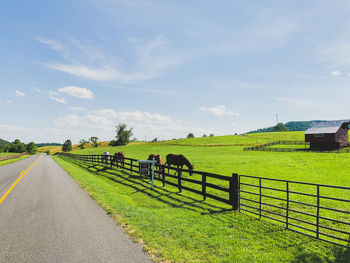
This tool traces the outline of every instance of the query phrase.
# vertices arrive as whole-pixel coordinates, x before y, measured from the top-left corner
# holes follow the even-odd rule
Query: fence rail
[[[192,171],[156,164],[155,179],[161,182],[163,186],[170,185],[176,187],[181,191],[185,190],[202,196],[204,200],[210,198],[230,206],[234,210],[239,210],[274,222],[290,230],[304,234],[327,242],[345,247],[349,247],[350,221],[350,200],[343,197],[350,197],[350,188],[346,187],[326,185],[259,177],[234,174],[227,176],[199,171]],[[65,153],[60,153],[60,155],[86,162],[96,163],[102,165],[121,168],[128,171],[139,174],[140,168],[138,160],[126,157],[123,162],[112,163],[113,156],[97,155],[81,155]],[[217,179],[208,182],[210,178]],[[189,176],[190,171],[194,176]]]

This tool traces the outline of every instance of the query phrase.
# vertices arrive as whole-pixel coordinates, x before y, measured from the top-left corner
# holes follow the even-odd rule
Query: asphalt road
[[[42,155],[40,160],[26,173],[0,205],[0,262],[128,262],[151,262],[140,246],[129,239],[119,226],[115,224],[112,218],[89,197],[67,173],[49,156]],[[19,173],[28,169],[29,166],[37,160],[40,156],[32,156],[21,161],[0,167],[0,199],[4,195],[15,181],[20,177]]]

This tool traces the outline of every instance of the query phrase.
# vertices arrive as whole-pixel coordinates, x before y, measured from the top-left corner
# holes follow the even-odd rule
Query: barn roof
[[[350,120],[336,120],[332,121],[314,122],[310,125],[310,128],[306,130],[305,134],[309,134],[328,133],[336,133],[342,125],[343,123],[347,123],[350,124]]]

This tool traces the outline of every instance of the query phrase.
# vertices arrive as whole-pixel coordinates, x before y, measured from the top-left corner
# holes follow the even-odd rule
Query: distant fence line
[[[200,171],[192,171],[194,178],[199,176],[201,180],[189,178],[189,170],[185,169],[180,169],[156,164],[155,175],[155,180],[161,181],[163,186],[170,185],[176,187],[181,191],[186,190],[202,196],[204,200],[210,198],[222,203],[229,205],[232,209],[238,211],[240,210],[253,215],[270,220],[290,230],[298,232],[327,242],[345,247],[349,247],[350,221],[350,200],[331,196],[325,192],[321,194],[322,189],[334,189],[343,191],[345,196],[350,196],[350,187],[345,187],[316,184],[310,183],[241,175],[234,173],[230,176],[226,176],[217,174]],[[95,163],[101,165],[119,168],[135,173],[140,173],[140,167],[137,159],[125,158],[124,162],[120,162],[112,164],[113,156],[97,155],[82,155],[66,153],[58,153],[58,155],[74,159],[85,162]],[[308,193],[304,187],[310,187],[316,191],[315,193]],[[208,183],[209,178],[217,179],[214,182]],[[306,198],[313,198],[315,202],[304,200]],[[336,201],[337,205],[335,206],[329,203],[331,201]],[[273,183],[273,186],[267,186],[266,182]],[[321,211],[325,211],[329,214],[323,215]],[[308,208],[316,210],[310,212]],[[343,209],[337,209],[338,205]]]
[[[256,146],[248,147],[243,148],[244,151],[248,151],[252,150],[259,151],[265,151],[284,152],[303,151],[309,151],[308,147],[307,149],[306,147],[309,146],[309,142],[301,141],[293,141],[277,140],[279,141],[274,141],[269,143],[261,144]],[[279,148],[275,147],[267,148],[267,147],[275,145],[280,145],[278,144],[287,145],[305,145],[305,148],[306,149],[298,148]]]

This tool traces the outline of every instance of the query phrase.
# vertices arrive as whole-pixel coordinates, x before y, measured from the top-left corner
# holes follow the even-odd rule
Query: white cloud
[[[171,121],[171,120],[168,116],[162,115],[155,113],[143,112],[137,111],[133,111],[131,112],[121,112],[117,113],[117,116],[123,121],[146,122],[144,123],[167,123]]]
[[[25,93],[22,92],[18,90],[16,90],[16,96],[23,96],[21,97],[25,96]]]
[[[67,104],[67,103],[66,99],[62,97],[63,98],[58,98],[53,96],[49,96],[49,100],[50,99],[59,103],[63,104]]]
[[[37,92],[40,93],[42,92],[39,88],[35,87],[32,88]]]
[[[64,49],[63,45],[59,42],[55,40],[45,38],[41,37],[35,37],[34,39],[50,48],[51,49],[58,51],[62,50]]]
[[[84,99],[92,99],[93,97],[93,93],[92,91],[85,88],[83,88],[72,86],[68,86],[60,88],[57,90],[62,93],[65,93],[72,96]]]
[[[70,110],[75,111],[86,111],[86,109],[82,107],[74,106],[73,107],[69,107]]]
[[[182,58],[177,54],[169,54],[166,49],[168,42],[166,38],[162,35],[158,35],[148,42],[144,43],[140,41],[130,44],[130,57],[135,58],[127,63],[122,64],[124,54],[120,54],[120,58],[115,58],[111,55],[105,54],[97,48],[82,43],[72,38],[69,39],[69,44],[63,47],[59,45],[54,45],[54,40],[50,41],[45,41],[49,47],[58,50],[65,62],[59,62],[41,63],[49,68],[83,78],[101,81],[109,81],[114,80],[125,84],[134,83],[138,81],[152,79],[162,75],[168,69],[177,65],[182,62]],[[52,46],[50,45],[52,41]],[[37,41],[44,42],[39,40]]]
[[[343,73],[341,71],[337,70],[336,71],[332,71],[331,74],[334,76],[338,77],[342,75]]]
[[[48,91],[48,94],[51,95],[58,95],[58,93],[53,91]]]
[[[226,108],[224,105],[218,105],[220,106],[212,107],[200,107],[200,110],[203,111],[207,111],[211,113],[216,116],[225,116],[223,115],[232,116],[237,116],[241,115],[237,112],[233,112],[227,109]]]
[[[109,117],[115,118],[116,116],[117,118],[117,113],[112,109],[101,109],[94,112],[94,113],[98,115]]]
[[[106,117],[98,115],[91,114],[87,114],[87,115],[81,117],[73,114],[70,115],[61,117],[55,120],[54,123],[56,126],[63,127],[77,127],[94,128],[106,130],[110,130],[113,128],[114,122]]]

